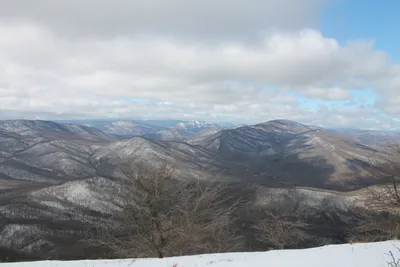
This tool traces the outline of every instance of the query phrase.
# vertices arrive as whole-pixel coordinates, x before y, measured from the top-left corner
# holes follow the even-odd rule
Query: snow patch
[[[208,266],[213,267],[242,267],[246,266],[259,267],[273,266],[274,267],[343,267],[351,267],[360,266],[365,267],[388,266],[387,262],[389,259],[388,252],[391,250],[396,257],[400,257],[400,253],[395,248],[400,246],[400,241],[386,241],[388,242],[333,245],[316,248],[299,250],[281,250],[265,252],[234,253],[201,255],[180,257],[176,257],[161,259],[136,259],[114,260],[91,260],[62,262],[60,261],[50,261],[19,263],[6,263],[0,264],[0,267],[87,267],[172,267],[204,267]]]

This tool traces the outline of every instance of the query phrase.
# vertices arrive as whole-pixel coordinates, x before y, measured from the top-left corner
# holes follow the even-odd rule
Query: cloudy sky
[[[400,2],[396,0],[379,1],[375,0],[189,0],[0,0],[0,119],[100,119],[104,118],[135,119],[191,119],[251,123],[277,119],[289,119],[331,127],[355,127],[377,129],[400,129],[400,54],[398,32]]]

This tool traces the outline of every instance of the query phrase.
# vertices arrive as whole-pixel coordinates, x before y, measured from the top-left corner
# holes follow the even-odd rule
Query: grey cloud
[[[315,30],[302,28],[312,24],[320,2],[311,0],[263,1],[220,1],[219,7],[209,11],[211,0],[195,1],[193,6],[189,6],[187,1],[128,1],[126,11],[119,7],[124,1],[34,1],[25,1],[17,0],[0,3],[0,56],[0,118],[43,118],[47,119],[106,118],[159,118],[216,119],[252,123],[277,118],[284,118],[330,126],[353,126],[389,128],[400,124],[391,118],[399,115],[400,99],[395,98],[400,88],[400,66],[392,62],[385,52],[375,50],[372,42],[352,42],[342,45],[337,40],[325,37]],[[348,89],[373,88],[382,99],[373,111],[356,107]],[[350,100],[347,109],[331,109],[321,107],[318,111],[310,110],[298,103],[296,95],[322,100]],[[255,36],[267,28],[279,29],[265,33],[257,45],[246,43],[248,35]],[[170,9],[154,10],[152,5],[168,5]],[[146,19],[150,9],[152,13],[151,20]],[[275,88],[275,91],[264,90],[264,87]],[[219,42],[205,42],[217,38]],[[301,13],[303,6],[309,12]],[[140,98],[150,102],[134,101]]]
[[[197,0],[193,1],[181,0],[61,0],[54,1],[48,0],[28,1],[24,0],[13,0],[0,3],[0,18],[7,20],[20,20],[31,21],[49,27],[57,33],[67,34],[73,36],[87,36],[91,35],[104,36],[113,36],[131,34],[160,35],[187,37],[195,39],[217,39],[254,37],[271,28],[276,29],[296,30],[306,27],[314,26],[320,10],[329,0],[283,0],[279,1],[267,0]]]
[[[350,99],[352,97],[351,93],[347,90],[341,88],[335,87],[333,88],[313,88],[307,89],[304,93],[304,95],[310,98],[326,100],[331,100],[336,101],[334,100],[339,100],[341,101]]]

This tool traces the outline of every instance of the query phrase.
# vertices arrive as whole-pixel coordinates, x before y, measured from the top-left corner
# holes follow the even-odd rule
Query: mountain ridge
[[[90,127],[56,124],[44,121],[0,122],[0,214],[7,219],[0,231],[0,246],[11,246],[7,240],[17,240],[17,249],[40,249],[43,244],[53,249],[69,247],[71,235],[90,229],[109,218],[109,200],[120,186],[120,179],[124,178],[120,163],[127,163],[134,169],[136,163],[144,163],[153,168],[165,161],[175,167],[173,179],[183,180],[220,181],[226,182],[233,188],[229,193],[234,197],[246,198],[252,203],[268,199],[289,196],[293,191],[307,194],[307,204],[315,210],[321,202],[326,200],[342,206],[362,197],[364,187],[370,183],[366,166],[368,153],[380,154],[382,150],[358,141],[354,133],[344,134],[291,121],[274,120],[267,122],[220,131],[211,135],[193,138],[188,141],[167,141],[140,136],[127,138],[115,138]],[[39,232],[42,238],[36,243],[31,243]]]

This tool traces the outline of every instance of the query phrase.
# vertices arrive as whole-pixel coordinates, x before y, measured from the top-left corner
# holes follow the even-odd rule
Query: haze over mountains
[[[198,122],[180,122],[171,127],[160,126],[137,122],[101,122],[80,124],[64,124],[47,121],[16,120],[12,121],[0,121],[0,189],[1,245],[27,251],[45,246],[52,247],[82,231],[105,218],[107,202],[104,197],[116,187],[121,173],[119,167],[121,162],[145,161],[149,164],[155,164],[163,160],[176,165],[175,179],[199,178],[205,180],[221,180],[239,185],[237,193],[245,195],[244,190],[255,194],[254,188],[279,188],[304,187],[321,192],[325,190],[348,191],[357,190],[373,183],[370,158],[385,154],[386,150],[382,144],[386,141],[398,140],[396,134],[380,132],[356,131],[336,131],[285,120],[278,120],[230,129],[214,123]],[[266,191],[256,191],[265,197]],[[315,198],[320,196],[310,194]]]

